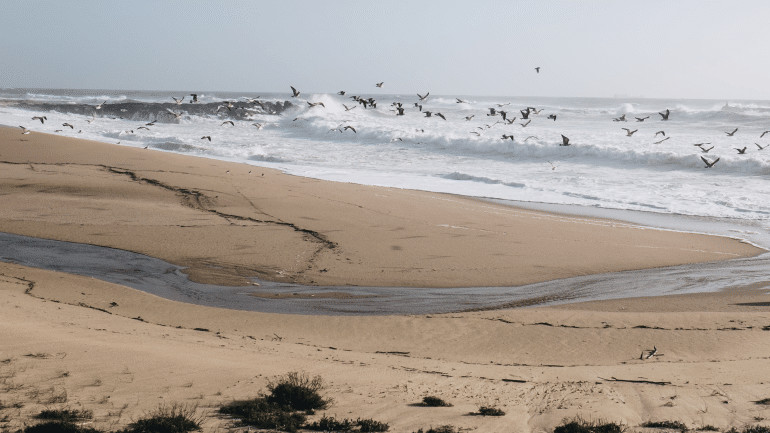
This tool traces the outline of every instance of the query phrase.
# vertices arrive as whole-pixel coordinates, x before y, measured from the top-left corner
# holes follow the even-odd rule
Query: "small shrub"
[[[185,433],[201,429],[200,424],[201,420],[195,416],[196,407],[191,407],[179,405],[173,405],[169,406],[162,406],[150,413],[144,418],[130,424],[122,433]]]
[[[502,416],[506,415],[504,411],[500,409],[495,407],[481,406],[478,411],[477,414],[483,416]]]
[[[746,426],[741,433],[770,433],[770,427],[764,426]]]
[[[264,396],[249,400],[235,401],[219,409],[221,413],[231,415],[240,419],[243,424],[263,429],[281,429],[287,431],[295,431],[305,423],[306,419],[305,414],[294,412],[269,401]]]
[[[93,412],[89,410],[67,409],[61,409],[57,410],[51,409],[47,409],[40,412],[36,417],[38,419],[67,421],[72,422],[93,419]]]
[[[456,433],[458,432],[453,426],[449,425],[443,425],[445,426],[434,427],[436,428],[431,428],[425,431],[422,430],[424,429],[420,429],[416,432],[412,432],[415,433]]]
[[[755,401],[756,404],[761,405],[770,405],[770,398],[766,398],[759,400]]]
[[[56,421],[48,421],[32,426],[27,427],[22,431],[25,433],[102,433],[101,431],[88,427],[79,426],[70,421],[54,420]]]
[[[352,430],[353,426],[353,421],[348,419],[344,419],[340,421],[333,417],[327,417],[325,414],[320,420],[306,425],[303,428],[310,430],[317,431],[344,431],[346,432]]]
[[[653,428],[666,429],[670,429],[684,431],[688,430],[687,426],[681,422],[677,421],[649,421],[641,424],[642,427]]]
[[[371,419],[361,419],[359,418],[356,422],[360,429],[360,432],[364,433],[371,432],[385,432],[389,430],[389,424],[385,423]]]
[[[266,400],[272,403],[299,411],[310,411],[318,409],[326,409],[329,405],[331,401],[322,397],[319,392],[324,389],[323,381],[319,375],[311,378],[305,373],[292,372],[280,377],[277,380],[268,384],[268,389],[271,391]]]
[[[622,433],[625,431],[625,427],[617,423],[605,423],[601,421],[588,421],[578,417],[568,422],[565,419],[565,424],[558,426],[554,429],[554,433]]]
[[[712,431],[717,432],[720,430],[716,427],[711,425],[706,425],[701,427],[697,430],[702,431]]]
[[[451,407],[451,404],[438,397],[434,396],[427,396],[423,398],[422,403],[423,406],[434,407]]]

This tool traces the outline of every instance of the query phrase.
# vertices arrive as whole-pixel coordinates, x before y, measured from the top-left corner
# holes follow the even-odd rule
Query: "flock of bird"
[[[478,136],[497,125],[517,125],[522,129],[528,127],[533,120],[541,114],[542,110],[531,106],[515,109],[506,108],[511,103],[502,103],[488,108],[488,112],[484,113],[490,120],[468,132],[473,135]],[[423,94],[416,93],[417,98],[410,104],[399,101],[391,102],[389,110],[397,116],[404,116],[409,111],[417,112],[426,118],[438,118],[446,121],[448,117],[443,113],[427,109],[430,92]],[[356,105],[341,104],[347,113],[359,107],[363,109],[376,109],[378,102],[374,97],[348,96]],[[189,104],[199,104],[198,94],[193,93],[178,98],[172,97],[175,104],[180,107],[189,95]],[[654,133],[652,144],[659,144],[672,138],[661,128]],[[223,110],[243,109],[231,101],[223,101],[217,108],[216,112]],[[356,127],[350,125],[341,124],[329,130],[342,133],[349,131],[357,133]],[[709,153],[715,147],[709,142],[693,143],[703,154]],[[706,168],[712,168],[720,160],[719,156],[711,160],[699,155]],[[668,108],[658,113],[660,122],[668,121],[672,113]],[[181,118],[185,113],[166,108],[165,113],[175,119]],[[562,134],[558,146],[569,146],[574,145],[566,135]],[[308,109],[317,107],[326,108],[324,102],[315,102],[307,100]],[[639,131],[638,127],[634,129],[622,127],[626,137],[631,137]],[[643,123],[655,114],[651,114],[644,116],[634,116],[635,123]],[[157,119],[136,128],[136,130],[147,130],[156,124]],[[630,122],[625,113],[611,120],[615,122]],[[301,93],[296,87],[290,86],[292,98],[299,98]],[[513,133],[503,133],[500,139],[516,141]],[[44,123],[48,120],[46,116],[33,116],[32,120]],[[746,154],[748,146],[733,148],[741,155]],[[545,119],[557,122],[557,113],[549,113]],[[738,131],[737,127],[730,131],[724,131],[728,137],[734,137]],[[232,120],[225,120],[219,126],[236,126]],[[256,104],[260,102],[258,98],[245,98],[247,103]],[[93,106],[94,110],[102,110],[108,101]],[[24,135],[32,132],[26,126],[20,126]],[[464,116],[464,121],[471,121],[477,114]],[[265,123],[251,123],[258,129],[263,129]],[[68,127],[74,130],[74,125],[66,121],[61,127]],[[199,139],[212,141],[212,135],[204,135]],[[456,97],[456,104],[465,104],[469,102]],[[764,150],[768,145],[763,146],[755,142],[758,151]],[[539,138],[530,134],[523,142]],[[385,82],[377,82],[375,88],[383,88]],[[346,96],[347,91],[341,90],[336,95]],[[95,112],[87,122],[91,123],[95,118]],[[404,141],[399,136],[390,141]],[[760,135],[762,139],[769,131],[765,131]],[[540,67],[535,67],[536,73],[540,74]],[[123,132],[133,134],[134,129]],[[62,132],[60,128],[54,132]],[[424,132],[423,128],[416,132]],[[294,121],[300,120],[297,116]],[[551,163],[552,169],[556,167]]]

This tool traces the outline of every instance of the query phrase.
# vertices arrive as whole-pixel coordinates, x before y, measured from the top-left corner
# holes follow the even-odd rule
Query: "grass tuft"
[[[430,429],[424,431],[422,428],[417,431],[412,433],[458,433],[458,431],[454,426],[450,425],[442,425],[444,426],[435,427],[435,428],[431,427]]]
[[[270,393],[267,397],[267,401],[285,407],[298,411],[310,411],[318,409],[326,409],[332,401],[324,398],[319,394],[325,387],[322,379],[319,375],[311,378],[305,373],[295,372],[291,372],[269,383],[268,386]]]
[[[89,427],[79,426],[70,421],[53,420],[55,421],[48,421],[27,427],[21,431],[24,433],[104,433],[100,431]]]
[[[40,412],[36,417],[37,419],[66,421],[71,422],[93,419],[93,413],[89,410],[67,409],[47,409]]]
[[[506,414],[503,410],[496,407],[488,406],[480,406],[477,413],[472,413],[472,415],[487,416],[503,416]]]

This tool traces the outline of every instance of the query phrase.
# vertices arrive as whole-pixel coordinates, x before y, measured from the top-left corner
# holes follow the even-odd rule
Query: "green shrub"
[[[231,415],[240,419],[243,424],[263,429],[278,429],[286,431],[295,431],[301,427],[306,421],[306,417],[303,413],[296,412],[271,402],[264,397],[259,397],[249,400],[235,401],[227,405],[220,408],[220,413]]]
[[[93,415],[92,411],[88,410],[68,409],[47,409],[40,412],[36,417],[38,419],[52,420],[69,421],[71,422],[92,419]]]
[[[412,433],[457,433],[457,431],[453,426],[449,425],[443,425],[445,426],[434,427],[436,428],[431,428],[424,432],[422,428],[417,431]]]
[[[185,433],[201,429],[200,424],[200,420],[195,415],[196,408],[180,405],[173,405],[169,406],[162,406],[154,411],[149,413],[146,417],[131,423],[122,433]]]
[[[389,424],[385,423],[371,419],[361,419],[359,418],[356,422],[360,429],[360,432],[364,433],[371,432],[385,432],[389,430]]]
[[[451,404],[438,397],[434,396],[427,396],[423,398],[422,403],[423,406],[434,407],[451,407]]]
[[[681,422],[677,421],[649,421],[642,424],[640,426],[650,428],[671,429],[683,431],[687,431],[688,429],[686,425]]]
[[[562,425],[558,426],[554,429],[554,433],[622,433],[625,431],[625,427],[617,423],[605,423],[601,421],[588,421],[578,417]]]
[[[333,417],[327,417],[325,414],[320,420],[306,425],[303,428],[310,430],[317,431],[344,431],[346,432],[352,430],[354,424],[352,420],[347,419],[339,420]]]
[[[480,406],[477,414],[483,416],[504,416],[505,412],[504,411],[496,407]]]
[[[299,411],[310,411],[318,409],[326,409],[330,403],[330,400],[324,399],[319,392],[324,389],[324,384],[320,376],[310,377],[305,373],[291,372],[268,384],[268,389],[271,391],[266,400],[272,403]]]

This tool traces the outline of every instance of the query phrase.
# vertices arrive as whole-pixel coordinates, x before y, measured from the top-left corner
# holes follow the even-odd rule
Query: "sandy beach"
[[[93,409],[95,427],[117,429],[163,402],[193,404],[207,416],[203,431],[230,429],[232,421],[215,415],[216,408],[234,399],[257,396],[272,377],[296,370],[323,376],[334,402],[327,415],[372,418],[389,423],[394,433],[447,424],[480,432],[549,432],[564,419],[577,415],[621,422],[633,429],[647,420],[678,420],[693,428],[711,425],[721,428],[768,422],[770,407],[754,403],[770,396],[770,282],[719,293],[616,300],[548,307],[437,315],[362,317],[309,316],[243,312],[179,303],[94,279],[0,262],[0,429],[16,430],[47,406]],[[320,181],[246,165],[34,133],[22,136],[17,128],[0,128],[0,232],[113,247],[146,254],[187,268],[193,281],[245,285],[251,277],[303,284],[430,287],[507,286],[589,274],[749,257],[763,253],[760,249],[733,239],[657,230],[621,222],[535,212],[452,195]],[[447,399],[454,407],[429,408],[413,405],[429,394]],[[507,414],[502,417],[468,416],[482,405],[500,406]],[[640,360],[640,354],[655,347],[661,356]]]

